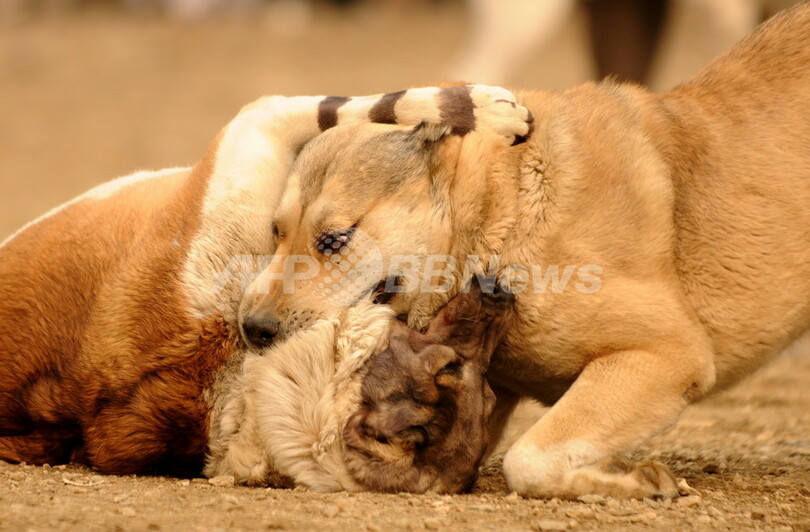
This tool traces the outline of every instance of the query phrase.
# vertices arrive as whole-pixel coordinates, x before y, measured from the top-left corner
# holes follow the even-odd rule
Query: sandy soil
[[[126,17],[115,11],[57,14],[14,22],[0,19],[0,241],[27,221],[96,184],[135,169],[188,164],[198,158],[218,129],[244,104],[263,94],[375,93],[443,78],[465,36],[463,4],[390,3],[343,13],[320,7],[306,31],[280,27],[272,12],[246,20],[223,20],[197,25],[179,24],[153,17]],[[637,455],[663,460],[700,493],[674,502],[597,500],[588,502],[532,501],[509,495],[496,466],[486,468],[474,494],[450,497],[362,494],[320,495],[297,491],[215,486],[206,481],[140,477],[105,477],[80,467],[36,467],[0,464],[0,530],[215,530],[324,529],[347,530],[542,530],[713,529],[810,530],[810,347],[780,360],[750,380],[691,409],[672,431],[649,442]],[[553,46],[540,50],[515,83],[527,87],[560,88],[588,79],[591,61],[582,53],[582,19],[576,18],[556,36]],[[534,415],[537,409],[527,408],[515,423],[518,428]],[[692,67],[680,65],[685,78]]]

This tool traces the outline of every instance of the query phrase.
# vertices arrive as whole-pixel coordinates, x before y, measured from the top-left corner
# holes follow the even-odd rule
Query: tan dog
[[[267,257],[275,250],[270,225],[293,159],[306,142],[337,123],[372,121],[416,124],[425,119],[450,124],[459,135],[481,128],[496,131],[507,144],[530,130],[528,110],[516,105],[510,92],[497,88],[472,86],[445,88],[424,88],[363,98],[269,97],[246,107],[222,132],[201,162],[192,168],[140,173],[100,186],[37,220],[0,245],[0,459],[38,464],[82,460],[107,473],[161,472],[188,475],[200,473],[207,450],[210,414],[224,398],[226,377],[238,371],[245,354],[236,317],[244,286],[239,277],[251,273],[232,269],[235,260]]]
[[[506,454],[503,467],[510,487],[527,496],[575,496],[591,493],[623,497],[675,496],[677,489],[665,465],[614,458],[673,424],[688,404],[743,378],[803,334],[810,324],[810,5],[805,3],[773,18],[685,84],[660,96],[638,87],[613,83],[588,84],[560,92],[525,92],[520,98],[537,117],[536,132],[528,144],[510,148],[495,146],[488,135],[449,138],[443,128],[361,125],[334,129],[314,141],[299,157],[276,217],[278,258],[253,285],[261,294],[245,298],[241,311],[246,322],[270,324],[280,334],[341,310],[375,284],[360,286],[345,281],[342,299],[323,289],[334,285],[333,246],[342,252],[337,264],[376,256],[379,288],[391,306],[419,327],[461,284],[457,281],[476,269],[475,259],[494,268],[517,290],[517,316],[502,350],[493,358],[489,379],[499,390],[499,412],[509,411],[521,395],[555,405]],[[282,271],[283,257],[306,257],[322,267],[294,280]]]

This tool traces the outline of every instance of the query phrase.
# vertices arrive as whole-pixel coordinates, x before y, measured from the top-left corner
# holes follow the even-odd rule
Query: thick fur
[[[186,295],[181,288],[179,267],[200,224],[199,210],[213,161],[207,159],[193,170],[141,175],[87,195],[36,223],[3,246],[0,258],[0,353],[4,362],[0,380],[0,458],[31,463],[60,463],[72,459],[89,461],[101,470],[125,473],[160,469],[180,475],[196,472],[207,449],[205,435],[207,406],[201,392],[213,382],[214,371],[234,353],[236,340],[219,314],[193,321],[187,314]]]
[[[231,474],[240,482],[252,484],[278,483],[279,474],[315,491],[363,490],[455,493],[470,488],[487,446],[487,429],[496,399],[485,378],[491,355],[503,338],[514,300],[510,294],[482,295],[478,289],[454,297],[438,314],[425,333],[417,332],[394,320],[391,309],[364,301],[348,309],[340,320],[321,320],[261,354],[248,354],[243,373],[230,388],[222,409],[214,412],[211,436],[211,454],[205,471],[208,476]]]
[[[323,263],[318,251],[306,245],[325,227],[346,228],[370,236],[387,272],[418,283],[431,282],[420,270],[395,272],[389,267],[397,256],[412,255],[423,261],[435,254],[451,256],[459,266],[453,271],[458,282],[467,256],[478,256],[517,288],[517,316],[503,349],[494,357],[489,378],[508,393],[498,409],[508,412],[519,393],[555,406],[510,449],[503,462],[509,487],[527,496],[576,496],[586,493],[633,497],[677,494],[671,474],[659,463],[632,464],[612,458],[670,426],[688,404],[740,380],[773,357],[810,328],[810,97],[810,5],[805,3],[774,17],[684,85],[662,94],[651,94],[640,87],[613,83],[588,84],[560,92],[527,91],[519,96],[537,118],[535,134],[527,144],[509,148],[482,133],[454,139],[429,128],[409,129],[372,125],[337,128],[319,138],[301,154],[279,208],[276,223],[288,229],[279,240],[279,260],[253,283],[263,294],[246,297],[240,312],[253,320],[275,320],[290,327],[295,315],[325,319],[342,309],[317,298],[318,277],[296,284],[296,291],[286,294],[268,274],[279,273],[280,256],[306,254]],[[453,291],[415,291],[393,295],[390,305],[419,327]],[[307,198],[302,193],[314,179],[321,183],[320,194]],[[334,155],[329,168],[317,163]]]
[[[364,304],[350,311],[342,328],[336,320],[324,320],[297,334],[270,352],[248,355],[240,380],[230,390],[223,412],[216,415],[220,429],[211,433],[211,453],[206,468],[206,475],[232,474],[240,483],[265,484],[279,473],[315,491],[361,490],[362,486],[350,474],[344,462],[341,432],[347,419],[361,405],[360,388],[369,358],[386,347],[392,315],[387,307]]]
[[[192,168],[138,174],[103,185],[37,220],[0,246],[0,459],[38,464],[82,460],[108,473],[164,472],[187,475],[199,473],[207,450],[211,408],[218,412],[245,354],[236,317],[242,291],[262,260],[274,252],[271,222],[294,157],[306,142],[334,124],[373,120],[414,125],[425,119],[442,121],[462,135],[483,127],[513,139],[529,132],[528,114],[505,89],[477,86],[424,88],[362,98],[268,97],[247,106],[218,136],[201,162]]]

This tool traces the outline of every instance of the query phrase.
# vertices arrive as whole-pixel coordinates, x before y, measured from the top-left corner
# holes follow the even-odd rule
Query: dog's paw
[[[494,132],[503,138],[506,145],[515,145],[526,141],[531,135],[534,130],[534,118],[530,110],[517,102],[514,94],[507,89],[483,85],[471,85],[470,94],[475,107],[476,129],[486,129]]]
[[[597,495],[619,499],[644,498],[673,498],[679,496],[679,487],[676,479],[667,466],[651,461],[637,463],[624,457],[608,457],[580,467],[571,467],[572,463],[588,461],[588,457],[593,455],[586,445],[560,452],[539,452],[531,447],[517,443],[504,457],[504,474],[511,489],[527,497],[555,497],[573,499],[586,495]]]
[[[572,472],[571,481],[572,494],[576,496],[591,494],[613,497],[617,499],[672,498],[679,496],[679,491],[677,479],[666,465],[654,461],[636,462],[620,456],[606,458],[590,466],[585,466]]]

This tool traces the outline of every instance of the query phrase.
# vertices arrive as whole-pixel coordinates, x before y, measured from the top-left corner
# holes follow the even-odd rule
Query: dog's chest
[[[546,404],[553,404],[565,393],[578,375],[585,363],[585,357],[579,354],[578,346],[571,344],[566,338],[564,331],[554,327],[551,321],[539,324],[525,314],[520,316],[521,305],[518,305],[518,316],[511,328],[506,341],[494,354],[487,377],[494,384],[511,390],[522,395],[532,397]]]
[[[545,404],[553,404],[566,392],[579,373],[579,365],[572,358],[542,350],[514,346],[507,342],[493,356],[487,376],[492,383],[522,395],[532,397]]]

